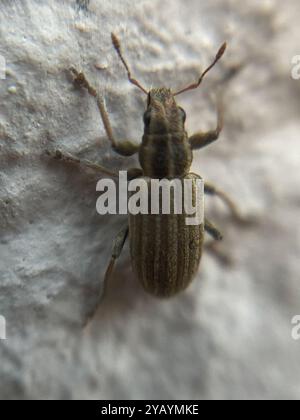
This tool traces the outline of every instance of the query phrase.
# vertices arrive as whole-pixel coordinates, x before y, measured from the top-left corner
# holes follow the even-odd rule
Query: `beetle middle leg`
[[[97,164],[85,159],[81,159],[69,153],[60,151],[60,150],[51,151],[47,150],[46,154],[54,159],[59,160],[63,162],[69,163],[95,170],[97,172],[99,172],[106,175],[114,177],[118,177],[118,173],[110,170],[106,168],[101,165]]]
[[[210,241],[206,243],[205,242],[204,248],[219,260],[221,264],[225,265],[229,265],[232,263],[232,259],[229,254],[222,250],[218,247],[218,242],[222,240],[223,236],[215,225],[207,219],[205,218],[204,226],[205,230],[205,231],[214,239]]]
[[[140,146],[130,141],[117,142],[114,137],[108,114],[105,108],[103,97],[97,93],[96,89],[89,83],[84,73],[77,71],[73,66],[70,70],[74,78],[74,82],[75,86],[82,87],[86,89],[90,95],[94,97],[96,101],[106,133],[111,143],[113,150],[117,153],[123,156],[131,156],[138,152]]]
[[[52,151],[46,150],[46,154],[52,158],[64,162],[73,164],[87,168],[96,171],[96,172],[116,178],[118,178],[119,174],[103,166],[85,159],[81,159],[69,153],[58,150]],[[141,168],[131,168],[127,170],[127,178],[129,181],[142,176],[143,172]]]

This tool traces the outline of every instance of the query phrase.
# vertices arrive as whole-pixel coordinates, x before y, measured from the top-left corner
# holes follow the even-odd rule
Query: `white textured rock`
[[[0,397],[8,398],[300,398],[300,342],[291,340],[291,318],[300,311],[299,266],[299,151],[299,104],[300,82],[291,79],[291,58],[299,53],[299,2],[218,0],[210,1],[89,1],[88,10],[79,9],[75,2],[41,1],[27,0],[22,2],[2,2],[0,12],[0,54],[6,59],[6,80],[0,80],[0,230],[0,312],[7,320],[7,340],[0,340]],[[94,102],[86,93],[73,89],[67,70],[72,65],[85,71],[90,79],[104,95],[116,136],[141,140],[144,98],[140,91],[130,85],[111,45],[110,34],[112,30],[119,34],[135,75],[147,86],[170,84],[174,90],[195,79],[201,67],[209,62],[224,39],[228,40],[228,53],[199,89],[177,98],[188,113],[187,127],[190,133],[213,126],[215,122],[214,97],[217,83],[232,65],[242,63],[244,67],[226,88],[226,125],[220,141],[195,156],[193,169],[231,193],[244,211],[259,216],[260,224],[246,231],[232,225],[223,206],[209,198],[210,217],[217,222],[225,236],[223,247],[235,257],[235,266],[225,269],[210,256],[204,256],[198,277],[186,292],[171,301],[157,301],[144,293],[132,275],[127,248],[119,262],[106,299],[89,328],[83,331],[82,326],[95,305],[114,236],[124,221],[121,216],[100,217],[96,212],[95,175],[46,159],[43,150],[57,147],[116,169],[132,166],[134,159],[123,159],[112,153]]]

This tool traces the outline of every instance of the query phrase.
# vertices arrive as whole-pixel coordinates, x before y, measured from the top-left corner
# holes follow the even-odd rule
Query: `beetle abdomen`
[[[130,214],[129,221],[130,248],[133,267],[141,283],[146,291],[158,297],[170,297],[185,289],[190,283],[198,268],[201,257],[204,232],[204,228],[203,224],[197,225],[186,225],[186,213],[176,214],[171,210],[171,214],[149,214],[145,215],[141,214],[135,215]],[[192,178],[196,179],[196,175],[190,174],[185,178]]]

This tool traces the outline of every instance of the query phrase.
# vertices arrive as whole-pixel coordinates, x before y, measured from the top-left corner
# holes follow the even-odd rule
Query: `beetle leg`
[[[129,229],[128,225],[125,225],[119,232],[115,238],[113,242],[112,252],[112,256],[108,266],[106,270],[102,290],[97,302],[91,313],[88,316],[84,324],[84,327],[87,328],[94,317],[96,313],[99,306],[104,299],[106,295],[108,282],[111,276],[116,260],[120,255],[128,235]]]
[[[74,85],[87,89],[88,93],[95,98],[101,117],[106,133],[111,143],[113,150],[117,153],[123,156],[130,156],[138,152],[140,146],[130,141],[125,141],[121,143],[117,143],[114,137],[108,114],[105,108],[104,101],[103,97],[97,93],[96,89],[92,86],[90,84],[82,72],[78,72],[75,68],[71,68],[70,70],[74,77]]]
[[[217,240],[218,241],[222,240],[223,237],[219,230],[214,226],[214,224],[209,221],[205,218],[205,222],[204,227],[206,232],[213,237],[213,239]]]
[[[217,127],[213,130],[206,132],[199,132],[193,135],[189,138],[189,142],[192,149],[199,149],[204,147],[210,144],[218,139],[223,127],[224,115],[223,105],[221,100],[218,100],[217,117]]]
[[[46,152],[48,156],[49,156],[57,160],[61,160],[61,161],[82,166],[87,168],[92,169],[103,174],[114,177],[118,177],[118,173],[117,173],[106,168],[98,164],[96,164],[88,160],[82,159],[65,152],[64,153],[59,150],[51,151],[47,150]]]
[[[120,256],[128,235],[129,229],[128,225],[127,225],[121,229],[115,238],[113,242],[112,253],[111,259],[105,273],[103,290],[101,300],[105,297],[108,282],[111,276],[115,263],[115,262],[119,257]]]
[[[52,158],[58,160],[60,160],[64,162],[73,164],[95,170],[97,172],[113,177],[118,178],[119,174],[106,168],[101,165],[97,164],[85,159],[81,159],[68,153],[64,152],[64,153],[59,150],[52,151],[46,150],[46,154]],[[141,177],[143,174],[142,168],[130,168],[127,172],[127,177],[128,181]]]
[[[226,266],[229,266],[233,264],[233,261],[231,256],[225,252],[219,249],[218,244],[217,242],[213,240],[206,243],[204,245],[205,250],[206,250],[212,254],[212,255],[218,259],[220,263]]]
[[[204,188],[204,192],[209,195],[216,196],[217,196],[227,205],[231,212],[233,217],[234,217],[235,221],[241,224],[248,224],[252,223],[252,219],[251,221],[250,218],[246,218],[245,216],[241,215],[240,211],[237,206],[234,202],[226,193],[221,190],[217,188],[212,184],[205,182]]]
[[[232,258],[227,253],[223,251],[218,248],[218,241],[222,240],[222,235],[219,231],[211,222],[206,219],[205,220],[205,225],[204,223],[205,230],[208,234],[212,236],[214,240],[204,244],[205,249],[211,253],[213,255],[218,258],[219,261],[224,265],[231,265],[232,263]]]

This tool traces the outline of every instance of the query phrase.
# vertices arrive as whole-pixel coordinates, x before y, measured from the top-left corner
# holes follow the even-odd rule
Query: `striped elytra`
[[[131,257],[133,268],[139,280],[146,291],[158,297],[170,297],[185,289],[189,285],[197,271],[201,258],[204,233],[204,228],[203,224],[197,225],[186,225],[186,218],[187,216],[183,209],[183,214],[175,214],[171,205],[171,214],[161,214],[161,205],[159,208],[159,214],[145,214],[129,215],[129,233]],[[184,178],[193,180],[193,205],[195,205],[195,180],[201,178],[195,174],[189,174]],[[151,193],[150,178],[144,178],[147,182],[149,191],[148,196],[150,201]],[[171,190],[171,204],[174,197]]]

